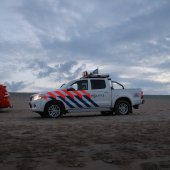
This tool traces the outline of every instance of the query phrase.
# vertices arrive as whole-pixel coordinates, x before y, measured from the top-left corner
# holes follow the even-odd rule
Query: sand
[[[30,94],[21,94],[13,93],[11,96],[11,101],[14,107],[11,109],[6,109],[0,110],[0,170],[19,170],[41,170],[46,169],[51,170],[55,169],[64,170],[71,169],[84,170],[86,169],[91,170],[112,170],[159,170],[166,170],[170,169],[170,96],[145,96],[146,103],[138,110],[134,110],[134,113],[126,116],[101,116],[100,113],[82,113],[70,114],[58,119],[42,118],[37,114],[30,111],[28,104]]]

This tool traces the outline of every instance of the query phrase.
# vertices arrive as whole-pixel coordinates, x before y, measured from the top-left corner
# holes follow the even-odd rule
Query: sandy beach
[[[42,118],[37,114],[30,111],[28,104],[30,94],[18,93],[11,93],[11,103],[13,104],[13,108],[0,110],[0,170],[46,170],[44,169],[52,170],[56,169],[61,170],[73,169],[82,170],[88,169],[89,170],[123,170],[170,170],[170,96],[145,96],[146,103],[141,106],[139,110],[134,110],[133,114],[125,116],[101,116],[100,113],[82,113],[70,114],[58,119]]]

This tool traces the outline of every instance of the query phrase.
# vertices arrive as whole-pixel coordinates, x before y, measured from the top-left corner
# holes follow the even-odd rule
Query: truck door
[[[108,89],[111,89],[107,86],[109,85],[107,84],[105,79],[90,79],[90,85],[91,85],[89,90],[88,92],[90,93],[91,97],[92,100],[101,107],[110,107],[111,105],[111,90]]]
[[[71,110],[75,110],[80,109],[92,108],[92,104],[90,98],[90,94],[88,92],[88,80],[79,80],[70,85],[71,88],[67,90],[69,91],[66,93],[70,96],[68,96],[70,101],[71,101],[74,106],[75,107]]]

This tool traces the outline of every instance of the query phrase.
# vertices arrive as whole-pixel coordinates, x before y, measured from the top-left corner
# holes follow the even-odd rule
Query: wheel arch
[[[115,109],[116,103],[122,100],[126,101],[130,104],[131,108],[130,113],[132,113],[132,101],[127,97],[121,97],[117,99],[116,100],[114,104],[114,111]]]
[[[60,105],[62,108],[65,114],[66,110],[65,106],[63,102],[59,100],[57,100],[53,99],[49,101],[45,104],[44,109],[45,112],[47,106],[51,103],[55,102],[55,103]]]

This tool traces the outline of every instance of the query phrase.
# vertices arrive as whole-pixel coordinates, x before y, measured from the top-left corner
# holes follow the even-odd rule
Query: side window
[[[82,81],[78,81],[71,85],[75,90],[88,90],[88,81],[86,80],[80,80]]]
[[[105,89],[106,87],[106,85],[105,80],[91,80],[91,88],[94,89]]]
[[[78,90],[78,86],[77,82],[73,84],[72,87],[76,90]]]

